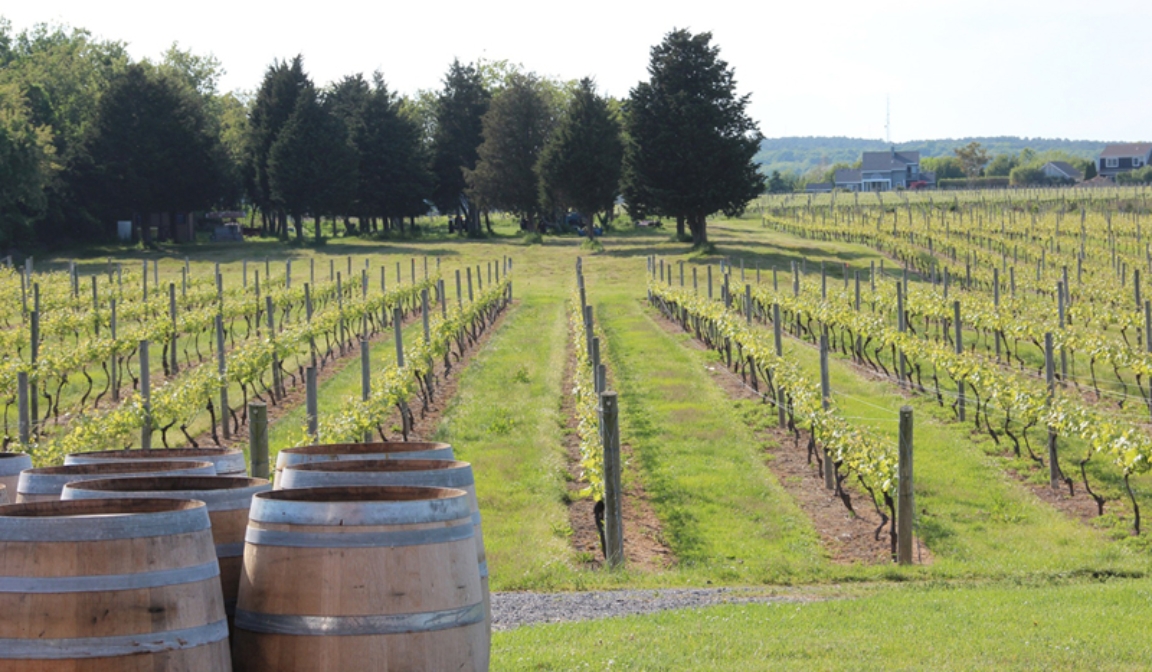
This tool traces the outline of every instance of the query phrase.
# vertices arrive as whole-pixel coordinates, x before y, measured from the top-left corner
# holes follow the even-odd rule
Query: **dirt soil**
[[[639,475],[633,466],[633,449],[628,443],[622,444],[624,498],[622,509],[625,561],[630,568],[651,571],[668,568],[675,564],[675,557],[663,541],[660,522],[652,509]],[[563,442],[567,453],[568,461],[570,503],[568,507],[569,520],[572,531],[571,542],[576,551],[588,554],[592,559],[583,564],[591,569],[604,566],[604,556],[594,516],[594,501],[589,497],[579,497],[577,493],[588,486],[581,473],[578,428],[573,390],[576,359],[569,341],[562,388],[563,392],[561,412],[566,420]]]
[[[482,348],[515,304],[515,300],[499,314],[494,322],[485,329],[475,343],[465,350],[463,358],[457,361],[453,349],[451,370],[446,376],[442,359],[434,367],[434,378],[436,382],[432,403],[425,407],[417,400],[412,409],[414,423],[409,440],[422,440],[432,436],[447,405],[457,390],[460,372],[468,365],[475,353]],[[268,408],[268,426],[306,402],[302,376],[297,372],[295,385],[291,385],[291,378],[285,376],[286,395]],[[342,357],[336,348],[326,365],[317,372],[317,388],[342,370],[342,365],[360,356],[359,347],[347,348]],[[239,431],[234,431],[232,440],[220,442],[228,447],[246,441],[246,418]],[[401,423],[399,411],[394,409],[381,425],[386,428],[399,427]],[[216,445],[209,431],[195,437],[198,444],[202,446]],[[385,329],[371,338],[370,342],[393,337],[392,329]],[[420,319],[420,313],[416,310],[404,320],[403,324],[408,325]],[[388,440],[402,440],[398,429],[395,436],[389,434]],[[235,417],[241,417],[238,411]]]
[[[781,485],[810,519],[831,559],[839,564],[884,564],[892,562],[890,527],[886,522],[881,529],[882,520],[865,492],[846,478],[843,484],[856,513],[850,512],[839,496],[825,489],[823,478],[814,459],[810,465],[807,450],[809,434],[801,429],[799,440],[785,428],[751,426],[764,449],[765,463],[777,477]],[[734,399],[747,400],[762,400],[761,394],[747,385],[741,377],[718,362],[705,366],[714,381]],[[916,564],[932,564],[932,554],[920,539],[915,539],[914,555]],[[654,320],[670,333],[679,334],[684,332],[679,325],[656,312],[652,314]],[[689,343],[694,349],[707,350],[703,343],[693,339]],[[771,412],[770,406],[765,404],[765,413]]]

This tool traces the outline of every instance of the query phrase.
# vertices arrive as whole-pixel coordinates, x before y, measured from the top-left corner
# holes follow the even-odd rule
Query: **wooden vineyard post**
[[[175,286],[174,282],[169,284],[169,312],[172,325],[172,334],[169,345],[170,351],[170,371],[174,377],[178,372],[177,341],[177,315]],[[93,288],[95,294],[95,284]],[[92,279],[95,280],[95,275]]]
[[[111,390],[111,394],[113,402],[118,402],[120,397],[117,378],[118,378],[118,366],[119,360],[114,347],[109,364],[109,382]],[[111,339],[115,344],[117,337],[117,302],[116,298],[111,298],[109,303],[110,307],[110,323],[109,321]]]
[[[467,267],[466,272],[467,286],[469,302],[473,303],[474,301],[472,271],[471,267]]]
[[[773,303],[773,327],[775,351],[777,358],[782,358],[782,329],[780,312],[780,307],[778,303]],[[778,419],[778,426],[782,429],[786,426],[785,393],[781,385],[777,382],[776,389],[777,397],[775,401],[777,409]]]
[[[1050,476],[1050,487],[1056,491],[1060,486],[1060,472],[1058,464],[1057,445],[1057,435],[1055,429],[1049,424],[1047,441]],[[1051,332],[1046,332],[1045,337],[1045,366],[1049,403],[1054,400],[1055,386],[1053,339]]]
[[[1061,282],[1057,282],[1058,304],[1058,310],[1059,326],[1062,333],[1066,323],[1066,305],[1065,296],[1066,286]],[[1065,348],[1062,343],[1060,350],[1060,354],[1061,374],[1060,379],[1062,384],[1066,384],[1067,376],[1067,360]]]
[[[829,345],[827,328],[823,327],[821,332],[820,341],[820,360],[821,394],[822,408],[827,412],[830,407],[830,382],[828,356]],[[824,450],[824,477],[825,487],[830,490],[834,490],[836,486],[835,469],[830,453]]]
[[[458,303],[458,307],[462,308],[462,292],[461,273],[459,269],[455,269],[455,273],[456,287],[456,291]]]
[[[902,565],[913,564],[913,525],[915,510],[913,479],[913,409],[909,406],[902,406],[899,413],[898,478],[897,545],[897,562]]]
[[[744,300],[747,324],[751,325],[752,321],[752,307],[751,288],[750,284],[745,284],[745,293]]]
[[[150,401],[149,343],[146,339],[139,342],[140,370],[140,386],[142,402],[144,413],[144,420],[141,432],[141,448],[146,450],[151,448],[152,423]]]
[[[445,295],[445,285],[443,279],[438,279],[437,284],[438,288],[437,293],[442,314],[442,319],[447,319],[447,303]]]
[[[274,310],[272,296],[268,295],[265,298],[266,315],[268,332],[268,338],[273,340],[276,336]],[[273,350],[272,366],[273,370],[273,386],[274,398],[277,394],[282,397],[283,393],[280,383],[280,367],[279,358]]]
[[[308,366],[305,371],[306,393],[306,421],[308,437],[314,442],[318,441],[318,401],[317,374],[315,366]]]
[[[897,320],[898,332],[902,334],[906,332],[907,326],[905,320],[906,315],[904,307],[904,285],[898,281],[896,286],[897,308]],[[898,354],[898,385],[902,387],[906,385],[910,377],[908,372],[906,359],[901,349]]]
[[[394,309],[393,323],[395,339],[396,355],[397,367],[403,369],[404,365],[403,338],[402,329],[402,316],[401,309],[398,307]]]
[[[24,371],[17,372],[18,396],[18,435],[21,446],[27,446],[30,441],[30,435],[29,396],[28,373]]]
[[[605,540],[607,566],[614,568],[624,563],[623,533],[621,503],[621,462],[620,455],[618,401],[616,391],[603,391],[600,396],[600,409],[604,456]]]
[[[223,438],[228,441],[231,437],[231,430],[229,420],[230,407],[228,400],[228,388],[225,349],[225,339],[222,315],[218,313],[215,318],[217,349],[217,363],[220,380],[220,425]]]
[[[1145,334],[1144,343],[1146,352],[1152,354],[1152,301],[1145,301],[1143,305],[1144,317],[1144,330]],[[1152,397],[1150,397],[1148,402],[1150,413],[1152,413]]]
[[[954,324],[954,341],[955,353],[960,356],[963,352],[962,328],[960,306],[959,300],[953,302]],[[965,400],[964,383],[962,379],[957,381],[957,393],[958,415],[960,421],[964,421],[966,417]]]
[[[362,401],[367,402],[371,395],[371,370],[370,347],[367,339],[360,340],[361,366],[361,386],[362,390],[361,395]],[[366,432],[364,438],[364,442],[370,442],[372,438],[371,432]]]
[[[267,406],[264,402],[254,401],[248,404],[249,432],[249,454],[251,477],[269,479],[270,471],[267,424]]]
[[[590,360],[593,355],[592,347],[593,339],[593,314],[591,306],[584,306],[584,325],[586,346],[588,350],[587,354]]]
[[[40,327],[39,287],[38,283],[33,285],[34,293],[34,309],[30,314],[30,363],[34,370],[37,363],[39,353]],[[33,433],[36,433],[39,422],[37,389],[39,381],[34,377],[30,377],[30,419]]]
[[[694,294],[699,295],[698,275],[697,268],[694,266],[692,269],[692,275]]]
[[[712,270],[711,265],[707,265],[708,296],[708,300],[713,300],[713,283]]]
[[[993,297],[994,305],[998,317],[1000,301],[1000,292],[999,269],[994,267],[993,270]],[[995,349],[995,353],[997,361],[1001,361],[1001,332],[998,328],[994,331]]]

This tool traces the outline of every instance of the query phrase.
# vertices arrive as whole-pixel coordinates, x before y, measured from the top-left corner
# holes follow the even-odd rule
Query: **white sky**
[[[1148,0],[915,0],[735,2],[731,0],[666,0],[658,2],[588,0],[578,3],[547,3],[518,0],[446,0],[379,3],[219,0],[168,2],[117,0],[13,0],[0,10],[18,31],[38,22],[57,21],[91,30],[98,37],[125,41],[134,57],[156,57],[174,41],[198,54],[214,53],[227,70],[222,89],[256,89],[270,61],[303,53],[307,72],[321,85],[349,73],[382,70],[391,88],[402,93],[437,87],[451,59],[509,59],[539,73],[567,79],[593,75],[604,92],[620,97],[645,76],[649,49],[673,28],[712,32],[724,59],[735,68],[740,91],[752,93],[750,112],[766,136],[825,135],[884,138],[885,95],[891,99],[891,136],[894,141],[945,137],[1010,135],[1102,140],[1152,140],[1152,88],[1145,84],[1152,70],[1152,3]]]

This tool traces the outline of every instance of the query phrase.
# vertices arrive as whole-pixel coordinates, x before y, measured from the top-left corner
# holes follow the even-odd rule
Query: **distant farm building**
[[[1141,168],[1152,162],[1152,143],[1108,144],[1097,159],[1097,171],[1100,176],[1113,177],[1118,174]]]
[[[832,191],[835,185],[833,183],[823,182],[818,183],[810,183],[806,185],[806,191],[809,193],[827,193]]]
[[[1041,170],[1046,177],[1056,180],[1061,180],[1074,182],[1078,182],[1082,181],[1084,177],[1083,173],[1074,166],[1064,161],[1052,161],[1042,165]]]
[[[920,170],[920,156],[918,151],[897,151],[893,148],[887,151],[871,152],[863,152],[860,169],[837,170],[835,176],[835,188],[851,191],[887,191],[899,189],[930,187],[935,185],[935,176],[932,172]]]

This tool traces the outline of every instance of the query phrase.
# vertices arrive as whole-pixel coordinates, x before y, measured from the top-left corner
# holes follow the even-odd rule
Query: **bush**
[[[938,188],[943,189],[979,189],[1002,188],[1008,187],[1010,178],[1006,177],[983,177],[981,178],[958,178],[940,179],[937,183]]]

